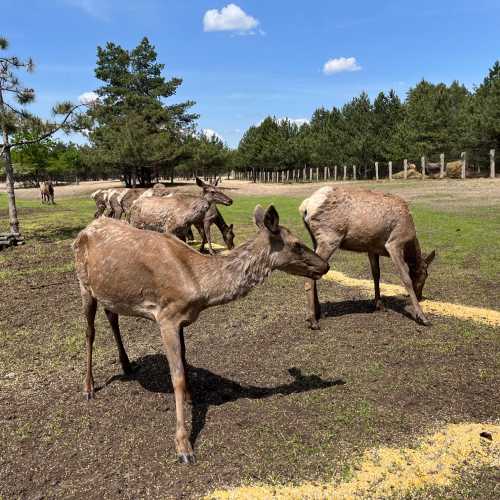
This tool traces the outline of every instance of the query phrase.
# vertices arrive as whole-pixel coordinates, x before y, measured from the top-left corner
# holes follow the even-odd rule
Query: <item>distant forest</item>
[[[116,177],[120,176],[126,184],[147,184],[177,175],[193,175],[212,176],[234,170],[238,171],[279,170],[308,167],[332,167],[336,165],[358,165],[360,173],[372,168],[375,161],[401,164],[404,158],[417,165],[423,155],[430,161],[438,161],[442,152],[448,160],[459,158],[461,152],[466,150],[469,163],[479,167],[488,165],[490,148],[500,151],[500,62],[496,61],[480,85],[471,90],[456,81],[449,85],[423,80],[409,90],[403,101],[394,91],[382,92],[372,101],[366,93],[362,93],[341,107],[319,108],[313,114],[309,122],[300,126],[290,120],[268,117],[245,132],[237,148],[232,150],[214,135],[209,137],[197,131],[197,114],[190,112],[194,102],[169,104],[182,82],[180,78],[165,79],[163,75],[164,65],[158,62],[154,46],[145,37],[138,46],[130,51],[113,43],[98,48],[95,75],[102,84],[96,91],[96,98],[79,117],[77,130],[85,134],[89,142],[84,145],[68,144],[50,137],[42,141],[11,150],[16,180],[34,184],[48,178],[67,181]],[[16,134],[17,141],[27,141],[34,133],[24,126]]]

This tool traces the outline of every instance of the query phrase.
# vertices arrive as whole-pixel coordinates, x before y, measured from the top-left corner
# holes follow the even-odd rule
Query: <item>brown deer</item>
[[[90,194],[90,198],[93,199],[96,205],[96,211],[94,214],[94,218],[98,218],[106,212],[107,206],[108,190],[104,189],[99,189]]]
[[[47,181],[41,181],[39,187],[40,187],[40,191],[42,203],[53,204],[55,204],[54,197],[54,188],[51,180]]]
[[[87,355],[87,369],[84,390],[87,399],[94,397],[94,383],[92,371],[92,349],[95,336],[94,322],[98,303],[103,305],[117,344],[120,362],[125,373],[131,373],[131,365],[121,339],[119,324],[119,315],[143,317],[158,322],[168,361],[175,395],[177,424],[175,442],[179,460],[184,463],[194,463],[194,453],[184,423],[184,402],[191,399],[186,380],[186,360],[183,328],[193,323],[204,309],[220,304],[224,304],[244,296],[254,287],[262,282],[274,270],[281,270],[292,274],[318,279],[328,271],[328,264],[300,241],[287,229],[279,225],[279,216],[272,205],[266,211],[258,205],[254,213],[254,221],[258,228],[257,235],[225,255],[207,256],[196,251],[172,235],[137,229],[121,221],[101,217],[82,230],[73,244],[77,276],[79,280],[84,312],[87,323],[86,339]]]
[[[196,223],[196,227],[202,239],[200,250],[200,252],[203,252],[205,248],[205,244],[208,242],[209,253],[212,255],[215,253],[212,247],[211,233],[210,231],[211,225],[215,224],[220,231],[227,248],[230,250],[234,248],[234,239],[235,235],[233,229],[233,224],[227,225],[222,215],[215,204],[212,204],[206,213],[202,223]]]
[[[197,185],[202,188],[201,196],[190,195],[174,193],[163,197],[153,196],[149,197],[143,196],[136,200],[130,209],[129,222],[135,227],[142,229],[150,229],[155,231],[172,233],[184,241],[191,225],[202,224],[206,213],[212,204],[219,203],[226,205],[231,205],[233,200],[213,185],[204,183],[201,179],[196,178]]]
[[[379,256],[385,256],[391,258],[410,297],[413,308],[413,318],[426,325],[430,324],[419,304],[428,274],[428,268],[435,256],[435,250],[427,256],[422,255],[414,223],[407,204],[404,200],[396,196],[368,190],[348,190],[343,188],[323,187],[304,200],[299,209],[306,227],[311,236],[316,253],[328,262],[337,249],[368,253],[374,282],[376,309],[382,309],[379,283],[380,279]],[[316,281],[306,280],[305,287],[307,298],[307,312],[306,317],[311,329],[319,329],[320,305],[318,298]]]

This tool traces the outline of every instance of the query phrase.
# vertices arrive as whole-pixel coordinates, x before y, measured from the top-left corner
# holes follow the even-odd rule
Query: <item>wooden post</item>
[[[326,181],[327,177],[327,167],[324,167],[324,175],[323,180]]]
[[[356,169],[356,165],[353,165],[353,180],[357,180]]]
[[[490,178],[495,178],[496,175],[495,170],[495,149],[491,149],[489,153],[490,155]]]
[[[392,161],[390,161],[388,162],[389,170],[389,180],[391,181],[393,180],[392,175],[392,171],[393,165]]]
[[[375,162],[375,173],[376,181],[380,180],[379,179],[379,162]]]
[[[337,165],[335,165],[334,168],[334,181],[337,181]]]
[[[345,164],[343,167],[343,180],[345,181],[347,177],[347,167]]]
[[[461,174],[461,178],[464,179],[466,178],[466,152],[462,152],[461,154],[462,166]]]
[[[319,182],[319,167],[317,167],[316,170],[316,181]]]
[[[408,160],[406,159],[404,159],[404,179],[407,179],[408,167]]]
[[[440,177],[441,179],[444,178],[445,164],[445,157],[444,153],[441,153],[440,156]]]
[[[422,180],[425,179],[425,169],[426,163],[425,156],[422,156],[421,159],[421,164],[422,176]]]
[[[309,172],[309,179],[312,183],[313,177],[313,167],[310,167]]]
[[[304,166],[303,173],[303,181],[306,181],[306,177],[307,173],[306,166]]]

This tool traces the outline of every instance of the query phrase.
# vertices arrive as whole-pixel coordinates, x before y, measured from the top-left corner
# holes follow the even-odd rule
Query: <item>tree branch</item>
[[[55,128],[33,140],[28,140],[10,144],[11,148],[15,147],[24,146],[37,143],[49,137],[58,131],[63,127],[75,110],[84,105],[80,104],[80,105],[73,106],[71,110],[67,113],[63,121]]]

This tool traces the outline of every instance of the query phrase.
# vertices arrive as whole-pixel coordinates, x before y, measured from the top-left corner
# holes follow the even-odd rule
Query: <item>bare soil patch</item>
[[[391,298],[387,312],[373,312],[371,304],[358,291],[329,282],[321,283],[321,298],[326,316],[318,333],[305,328],[303,280],[279,273],[243,300],[204,312],[199,321],[187,329],[188,356],[194,401],[191,413],[191,434],[199,464],[190,468],[176,463],[174,450],[175,408],[168,369],[156,326],[145,320],[122,318],[122,326],[130,357],[140,366],[135,377],[122,377],[113,339],[101,310],[98,316],[94,372],[99,389],[96,401],[86,402],[81,394],[84,370],[84,332],[78,288],[74,275],[69,241],[28,243],[5,268],[13,272],[2,280],[2,313],[0,323],[0,496],[7,498],[193,498],[221,487],[236,486],[244,482],[299,483],[305,480],[328,480],[347,476],[365,449],[381,445],[395,447],[411,446],[415,437],[429,433],[446,423],[483,422],[499,417],[500,404],[495,395],[500,382],[500,342],[495,328],[434,316],[432,328],[420,327],[404,315],[404,301]]]

